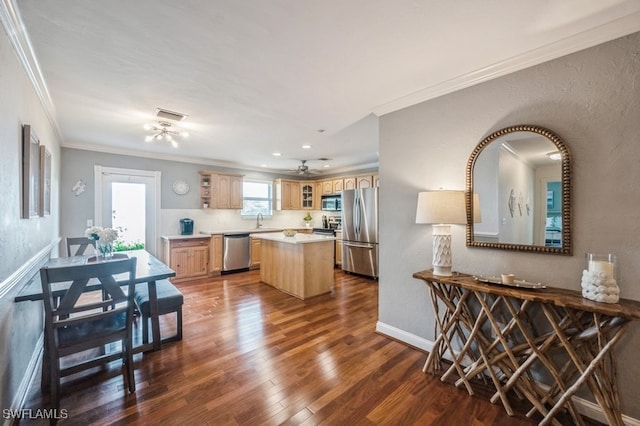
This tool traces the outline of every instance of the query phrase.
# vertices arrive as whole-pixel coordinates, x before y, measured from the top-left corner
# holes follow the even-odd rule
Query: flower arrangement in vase
[[[113,257],[113,244],[118,237],[118,233],[117,230],[110,228],[104,228],[100,226],[91,226],[85,232],[85,236],[90,239],[95,241],[97,254],[102,258],[107,259]]]

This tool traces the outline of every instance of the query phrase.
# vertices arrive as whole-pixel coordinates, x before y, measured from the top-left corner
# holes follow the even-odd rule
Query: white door
[[[160,190],[160,172],[95,166],[96,193],[95,204],[95,215],[96,225],[117,229],[119,233],[119,240],[129,246],[142,246],[153,255],[157,255],[159,222]]]

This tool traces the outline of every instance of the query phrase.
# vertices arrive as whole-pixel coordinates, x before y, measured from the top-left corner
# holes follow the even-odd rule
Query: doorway
[[[144,248],[154,255],[157,255],[160,224],[160,182],[161,172],[140,170],[104,167],[96,165],[94,169],[95,173],[95,216],[96,225],[117,229],[119,234],[118,245],[134,248]]]

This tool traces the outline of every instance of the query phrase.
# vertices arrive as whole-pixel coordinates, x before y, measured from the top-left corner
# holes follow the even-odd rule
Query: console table
[[[528,289],[478,282],[470,275],[458,273],[451,277],[439,277],[429,270],[414,273],[413,277],[424,281],[428,286],[435,315],[437,330],[434,346],[426,361],[423,371],[431,373],[442,372],[441,360],[446,352],[452,358],[452,364],[441,376],[442,382],[454,374],[455,386],[464,386],[470,395],[474,393],[469,380],[475,377],[492,382],[496,390],[490,402],[501,401],[507,413],[513,415],[507,396],[507,391],[513,391],[518,398],[527,400],[532,406],[527,418],[538,412],[544,417],[540,424],[560,424],[555,416],[566,409],[576,424],[584,424],[572,400],[572,396],[585,384],[611,425],[623,425],[616,383],[616,372],[612,349],[622,336],[631,321],[640,319],[640,302],[622,299],[616,304],[599,303],[583,298],[579,291],[555,288]]]

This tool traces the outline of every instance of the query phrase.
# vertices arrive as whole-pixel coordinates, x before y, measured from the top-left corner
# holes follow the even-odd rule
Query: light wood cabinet
[[[209,272],[216,274],[221,273],[222,269],[223,257],[223,239],[222,235],[212,235],[210,241],[210,253],[209,268]]]
[[[210,237],[203,237],[201,238],[164,239],[164,259],[177,274],[171,281],[177,282],[207,276],[209,272],[209,247]]]
[[[341,178],[316,181],[298,181],[282,179],[275,180],[276,206],[277,210],[321,210],[321,196],[326,195],[336,194],[345,190],[378,187],[378,174],[373,175],[364,175],[348,176]]]
[[[276,207],[277,210],[299,210],[301,207],[301,192],[300,187],[301,183],[298,181],[293,181],[281,179],[275,179]]]
[[[344,179],[340,178],[341,179],[334,179],[321,181],[321,195],[328,195],[335,194],[342,191],[344,188]]]
[[[345,177],[343,180],[343,190],[352,190],[357,188],[357,182],[356,177]]]
[[[374,187],[374,182],[373,177],[372,175],[369,175],[365,176],[360,176],[356,177],[356,184],[357,188],[370,188]]]
[[[239,175],[230,175],[230,189],[229,200],[231,209],[243,209],[243,176]]]
[[[250,259],[251,259],[250,266],[251,269],[256,269],[260,267],[261,253],[261,240],[257,238],[251,238],[251,242]]]
[[[301,208],[307,210],[319,209],[317,203],[316,205],[314,201],[315,187],[315,182],[300,182],[301,194]]]
[[[325,181],[321,181],[321,194],[324,195],[334,194],[333,184],[333,180],[329,180]]]
[[[342,264],[342,231],[336,231],[335,250],[335,264],[341,266]]]
[[[229,174],[219,173],[207,171],[200,171],[201,179],[200,208],[225,209],[242,209],[243,199],[243,175]]]
[[[303,299],[330,292],[333,286],[333,241],[324,241],[299,244],[294,244],[276,240],[263,239],[261,249],[260,280],[280,290],[297,297]]]
[[[314,190],[315,188],[314,197],[314,209],[316,210],[320,210],[322,206],[321,198],[322,196],[322,182],[320,181],[318,182],[314,182]]]

